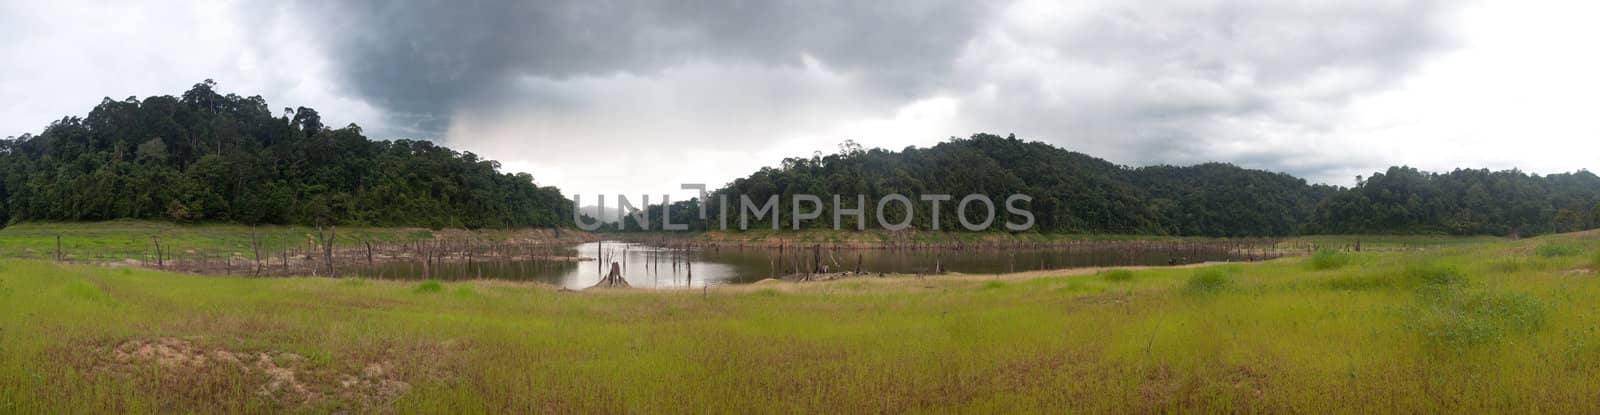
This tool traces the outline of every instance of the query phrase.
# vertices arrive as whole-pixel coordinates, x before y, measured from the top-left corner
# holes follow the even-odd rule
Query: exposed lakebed
[[[1033,270],[1134,265],[1178,265],[1212,261],[1252,261],[1284,255],[1286,251],[1232,243],[1205,243],[1126,241],[1099,242],[1028,247],[951,249],[947,248],[897,249],[864,249],[815,244],[802,244],[780,248],[725,246],[672,246],[616,241],[600,241],[553,248],[543,254],[504,259],[485,256],[470,261],[457,258],[424,265],[423,261],[379,261],[370,265],[358,264],[343,271],[376,278],[452,280],[486,278],[541,282],[576,289],[592,286],[604,276],[612,262],[618,263],[625,279],[632,287],[663,288],[749,283],[769,278],[796,278],[807,274],[833,276],[844,273],[856,275],[935,273],[939,271],[974,274],[1002,273]]]
[[[1154,240],[1060,241],[1026,243],[862,245],[786,241],[781,243],[738,243],[679,240],[561,242],[537,241],[436,240],[349,246],[328,251],[314,243],[288,244],[263,243],[257,250],[231,251],[196,249],[168,249],[158,261],[154,255],[110,264],[135,266],[211,275],[248,276],[355,276],[384,279],[441,280],[491,279],[540,282],[573,289],[590,288],[606,274],[614,261],[630,287],[667,288],[749,283],[767,279],[830,279],[845,276],[875,276],[879,274],[935,274],[943,272],[982,274],[1093,267],[1182,265],[1205,262],[1243,262],[1310,253],[1312,245],[1265,240]]]

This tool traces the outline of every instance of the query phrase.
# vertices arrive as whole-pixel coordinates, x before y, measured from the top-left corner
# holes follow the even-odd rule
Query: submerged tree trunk
[[[326,263],[327,272],[329,277],[337,277],[333,261],[333,242],[336,237],[336,225],[330,225],[326,234],[324,234],[324,229],[322,225],[318,223],[317,228],[319,241],[321,245],[323,257]]]
[[[827,269],[822,260],[820,248],[820,244],[814,245],[813,254],[813,265],[812,274],[823,274],[827,272]]]
[[[262,242],[257,232],[257,228],[255,224],[252,224],[251,229],[251,247],[254,258],[252,270],[252,276],[260,276],[262,269],[262,257],[261,253],[262,249]]]
[[[609,273],[594,285],[590,288],[626,288],[630,287],[629,283],[623,278],[620,264],[612,261]]]
[[[164,264],[163,253],[161,244],[159,236],[153,237],[156,252],[156,256],[157,262],[159,268],[164,269]]]
[[[329,237],[324,246],[325,256],[327,260],[329,276],[332,277],[337,277],[334,261],[334,241],[336,237],[336,225],[330,225]]]

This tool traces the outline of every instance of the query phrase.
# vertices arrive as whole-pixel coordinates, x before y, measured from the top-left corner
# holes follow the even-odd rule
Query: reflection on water
[[[1217,261],[1238,261],[1260,259],[1259,254],[1241,253],[1228,243],[1099,242],[1039,248],[986,249],[925,249],[901,250],[807,247],[786,249],[723,247],[681,249],[611,241],[602,241],[557,249],[541,257],[510,260],[448,261],[426,267],[418,262],[388,262],[357,271],[362,274],[380,278],[497,279],[539,281],[575,289],[587,288],[598,282],[612,261],[619,263],[632,287],[661,288],[745,283],[813,270],[818,260],[828,272],[862,271],[869,273],[933,273],[937,266],[954,273],[998,273],[1033,270],[1128,265],[1165,265]],[[572,256],[588,259],[577,262]]]

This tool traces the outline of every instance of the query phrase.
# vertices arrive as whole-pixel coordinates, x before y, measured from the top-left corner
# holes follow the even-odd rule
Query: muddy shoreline
[[[595,233],[547,230],[522,231],[514,238],[477,238],[471,233],[438,232],[433,239],[398,242],[383,242],[340,237],[331,251],[315,241],[271,241],[251,245],[252,250],[186,249],[119,261],[63,261],[113,267],[135,267],[205,275],[234,276],[343,276],[464,279],[494,277],[496,267],[514,267],[513,271],[527,269],[558,269],[580,265],[562,265],[597,261],[592,252],[581,254],[573,248],[584,243],[601,242],[602,257],[610,258],[610,241],[659,247],[669,251],[697,251],[713,254],[735,250],[770,257],[782,267],[777,274],[796,280],[830,279],[856,270],[833,257],[837,254],[852,255],[849,251],[897,250],[930,252],[934,257],[925,273],[938,275],[940,252],[1010,258],[1012,270],[1037,269],[1070,269],[1053,264],[1017,262],[1016,255],[1033,250],[1061,250],[1063,255],[1118,255],[1157,251],[1174,259],[1168,265],[1185,264],[1209,254],[1225,252],[1243,263],[1311,253],[1320,248],[1313,244],[1272,239],[1182,239],[1118,240],[1062,239],[1054,240],[1000,239],[1009,235],[988,236],[984,239],[962,240],[951,234],[948,240],[928,241],[926,236],[904,233],[876,242],[862,238],[881,238],[885,234],[869,232],[847,234],[851,240],[815,241],[810,234],[776,234],[758,238],[733,239],[734,233]],[[825,257],[833,260],[832,273],[815,264],[801,265]],[[879,274],[879,270],[866,269],[862,274]]]

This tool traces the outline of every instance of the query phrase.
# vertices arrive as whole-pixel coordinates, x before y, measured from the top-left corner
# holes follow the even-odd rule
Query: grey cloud
[[[539,148],[599,152],[699,149],[754,151],[765,140],[829,130],[826,126],[889,116],[901,105],[936,96],[959,100],[955,136],[977,131],[1017,134],[1132,165],[1221,161],[1289,172],[1316,180],[1345,181],[1349,166],[1382,167],[1377,154],[1338,141],[1344,107],[1354,99],[1391,88],[1414,72],[1422,60],[1453,47],[1454,35],[1445,24],[1460,2],[1414,1],[1282,2],[1210,1],[985,3],[958,1],[665,2],[622,0],[535,2],[304,2],[294,6],[318,35],[346,92],[385,111],[389,124],[375,130],[439,139],[449,130],[453,144],[547,165],[559,163],[543,151],[531,151],[526,140],[541,140]],[[582,137],[581,143],[538,137]]]
[[[578,76],[607,76],[622,73],[648,76],[666,68],[695,62],[720,61],[776,66],[803,66],[802,56],[810,56],[833,68],[851,72],[871,81],[865,84],[891,96],[912,97],[940,84],[952,60],[986,14],[982,3],[963,1],[867,1],[837,0],[765,3],[737,1],[678,2],[615,0],[408,2],[307,2],[300,5],[325,39],[351,92],[388,111],[401,126],[423,136],[436,136],[447,127],[452,111],[502,93],[519,78],[565,79]]]
[[[1000,28],[981,37],[978,44],[1013,44],[1021,47],[991,56],[981,49],[969,50],[964,77],[976,89],[989,84],[996,105],[969,106],[974,125],[1024,133],[1130,164],[1187,163],[1214,160],[1233,161],[1323,178],[1331,167],[1299,162],[1308,150],[1285,144],[1313,145],[1312,138],[1335,135],[1341,108],[1353,98],[1388,88],[1410,75],[1422,59],[1453,46],[1453,34],[1441,22],[1460,4],[1455,2],[1414,1],[1410,2],[1176,2],[1160,5],[1118,2],[1074,16],[1070,23],[1041,29]],[[1054,71],[1020,75],[1010,74],[1004,66],[1029,63],[1046,66]],[[1288,144],[1276,133],[1307,139]],[[1252,143],[1244,150],[1228,144],[1232,142]]]

